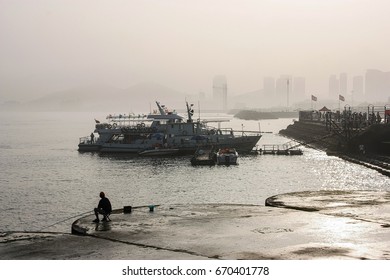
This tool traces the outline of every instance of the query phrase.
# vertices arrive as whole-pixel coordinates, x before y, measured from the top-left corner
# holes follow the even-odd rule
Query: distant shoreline
[[[244,110],[237,112],[234,116],[234,117],[245,120],[257,120],[268,119],[289,118],[297,118],[298,116],[298,112],[280,112],[282,111],[276,112],[260,112],[252,110]]]

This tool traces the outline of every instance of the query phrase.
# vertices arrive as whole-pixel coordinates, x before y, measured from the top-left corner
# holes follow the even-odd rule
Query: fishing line
[[[48,226],[46,226],[40,229],[39,231],[41,231],[48,228],[56,225],[66,221],[73,218],[87,214],[94,211],[90,210],[89,211],[75,215],[67,218],[63,220],[57,222]]]

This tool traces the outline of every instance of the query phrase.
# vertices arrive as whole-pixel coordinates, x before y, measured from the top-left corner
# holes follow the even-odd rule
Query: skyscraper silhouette
[[[340,74],[339,85],[339,94],[343,95],[341,96],[346,96],[348,93],[348,78],[346,73],[342,73]]]
[[[217,109],[225,111],[227,110],[227,81],[225,76],[223,75],[218,75],[214,77],[213,82],[213,98],[216,105],[217,103]]]
[[[372,102],[385,101],[388,99],[390,91],[390,72],[385,72],[378,70],[372,69],[366,70],[365,81],[365,91],[366,99]]]

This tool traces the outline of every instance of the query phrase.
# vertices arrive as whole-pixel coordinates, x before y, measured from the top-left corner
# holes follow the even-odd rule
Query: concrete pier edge
[[[74,221],[71,226],[72,233],[58,232],[9,232],[0,234],[0,259],[6,260],[19,259],[108,260],[174,260],[205,260],[210,259],[233,260],[311,260],[315,259],[348,260],[390,260],[390,191],[321,190],[286,193],[268,197],[266,201],[257,205],[239,204],[171,204],[154,206],[152,212],[149,206],[132,207],[130,213],[124,213],[124,208],[116,209],[112,215],[110,222],[92,223],[95,218],[92,213]]]
[[[183,253],[201,258],[234,259],[390,259],[390,222],[390,192],[363,191],[324,190],[322,191],[308,191],[288,193],[272,196],[266,199],[264,205],[211,204],[189,205],[161,205],[152,213],[147,214],[147,209],[129,214],[123,214],[123,208],[117,209],[108,231],[103,224],[91,226],[91,215],[81,218],[72,223],[72,233],[80,235],[88,235],[150,248]],[[340,224],[340,228],[326,228],[333,224]],[[361,236],[357,241],[356,235]],[[332,240],[327,243],[323,240]],[[383,237],[377,241],[378,236]]]

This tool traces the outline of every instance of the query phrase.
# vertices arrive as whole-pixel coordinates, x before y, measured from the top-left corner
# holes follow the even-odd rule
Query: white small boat
[[[167,148],[157,148],[155,149],[145,150],[139,153],[140,156],[163,156],[174,155],[178,153],[179,151],[179,149]]]
[[[238,153],[235,148],[222,148],[218,150],[216,158],[217,158],[217,164],[220,165],[237,165],[238,163]]]

